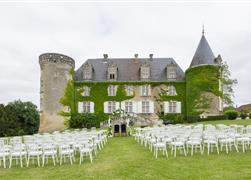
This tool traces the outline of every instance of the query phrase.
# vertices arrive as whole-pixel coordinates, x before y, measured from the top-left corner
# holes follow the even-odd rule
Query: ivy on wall
[[[172,96],[168,95],[166,90],[161,90],[158,97],[155,97],[155,100],[159,103],[166,101],[177,101],[181,102],[181,113],[185,115],[186,115],[186,102],[185,104],[186,98],[186,83],[184,82],[173,82],[169,83],[167,82],[163,82],[158,85],[160,85],[162,84],[167,86],[172,85],[175,87],[176,91],[176,95]],[[162,108],[163,110],[163,107]]]
[[[74,85],[74,71],[73,67],[70,71],[70,79],[68,81],[64,92],[64,96],[60,99],[60,103],[64,106],[69,108],[69,110],[67,111],[62,111],[58,113],[61,115],[67,117],[71,115],[71,113],[76,111],[76,107],[74,103],[75,98]]]
[[[77,113],[78,109],[78,102],[86,101],[90,101],[94,102],[94,110],[95,114],[103,117],[100,119],[107,119],[109,114],[104,114],[104,101],[115,101],[120,102],[126,100],[131,99],[135,96],[126,96],[125,85],[131,85],[135,86],[146,85],[151,85],[152,88],[162,85],[167,85],[165,86],[173,85],[176,89],[177,96],[170,96],[165,93],[161,93],[155,98],[157,102],[170,101],[181,101],[181,113],[184,115],[198,115],[202,113],[201,109],[205,109],[209,107],[211,100],[202,93],[209,92],[217,96],[222,96],[222,94],[219,90],[219,66],[211,65],[204,65],[191,68],[186,71],[186,81],[158,82],[145,82],[141,81],[135,82],[127,81],[129,82],[117,82],[115,81],[111,82],[107,81],[105,82],[89,81],[83,82],[73,80],[74,78],[70,79],[65,90],[64,98],[63,96],[60,101],[62,105],[69,107],[69,112],[60,112],[61,115],[65,116],[69,116],[74,113]],[[118,85],[117,89],[116,96],[108,96],[108,89],[107,91],[109,85]],[[90,87],[90,96],[82,96],[83,89],[84,85]],[[71,74],[73,78],[74,73],[74,72],[72,69]]]
[[[185,82],[75,82],[75,87],[77,90],[76,97],[76,102],[80,101],[90,101],[94,102],[94,111],[97,112],[103,112],[104,106],[104,102],[107,101],[116,101],[120,102],[126,100],[131,99],[135,96],[126,96],[125,87],[125,85],[130,85],[137,86],[149,84],[152,88],[156,86],[163,85],[174,85],[176,89],[177,95],[175,96],[171,96],[165,95],[161,96],[161,99],[166,101],[170,100],[177,101],[181,101],[182,103],[182,113],[186,114],[185,113]],[[109,85],[118,85],[116,96],[108,96],[108,92],[107,90]],[[87,86],[91,88],[90,92],[90,96],[85,97],[80,94],[83,92],[83,86]]]
[[[206,109],[210,107],[211,99],[204,94],[207,93],[211,93],[214,95],[218,96],[222,96],[222,94],[219,90],[219,77],[220,75],[219,66],[215,65],[202,65],[204,66],[199,66],[188,69],[185,74],[186,76],[186,95],[187,93],[186,99],[187,115],[198,115],[204,112],[203,109]]]
[[[105,101],[123,101],[129,99],[130,99],[134,96],[126,96],[126,94],[124,86],[120,85],[118,85],[116,93],[116,96],[108,96],[108,92],[107,90],[109,85],[111,85],[111,83],[95,82],[77,82],[79,83],[75,83],[76,93],[76,104],[77,102],[86,101],[90,101],[94,102],[94,112],[103,112],[104,108],[104,106],[103,106]],[[83,86],[87,86],[90,87],[90,96],[82,96],[81,94],[83,91]]]

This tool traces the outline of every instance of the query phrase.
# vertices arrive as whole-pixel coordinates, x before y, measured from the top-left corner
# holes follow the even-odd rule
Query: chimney
[[[138,57],[138,54],[134,54],[135,59],[139,58]]]
[[[107,60],[108,58],[108,54],[103,54],[104,59]]]
[[[153,59],[153,54],[149,54],[150,61],[151,60]]]

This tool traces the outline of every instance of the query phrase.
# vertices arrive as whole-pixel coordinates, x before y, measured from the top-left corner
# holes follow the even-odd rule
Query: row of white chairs
[[[233,125],[228,126],[221,124],[215,126],[213,125],[205,125],[201,124],[195,125],[184,125],[180,124],[176,125],[169,125],[161,127],[156,127],[136,128],[135,140],[146,147],[149,147],[149,150],[154,152],[155,157],[158,158],[158,151],[162,151],[163,155],[168,156],[168,148],[170,148],[171,153],[175,158],[178,151],[186,156],[190,152],[193,157],[194,153],[200,152],[200,154],[204,154],[206,148],[208,155],[215,150],[218,154],[224,150],[225,150],[227,154],[234,149],[237,153],[241,147],[242,153],[249,149],[251,149],[251,126]]]
[[[45,162],[48,163],[48,159],[52,159],[54,167],[58,162],[60,165],[68,159],[72,165],[76,160],[76,155],[79,155],[79,165],[83,162],[85,156],[89,156],[91,164],[93,160],[93,152],[96,156],[98,151],[102,149],[107,142],[107,138],[105,130],[95,131],[97,130],[88,131],[85,129],[72,131],[56,132],[51,134],[47,133],[40,135],[40,134],[21,136],[12,137],[0,138],[0,168],[3,161],[3,167],[6,168],[7,161],[9,160],[9,168],[13,167],[12,166],[12,161],[15,160],[16,164],[20,164],[22,168],[24,159],[28,168],[30,161],[35,162],[36,160],[39,167],[42,160],[42,166],[44,166]]]

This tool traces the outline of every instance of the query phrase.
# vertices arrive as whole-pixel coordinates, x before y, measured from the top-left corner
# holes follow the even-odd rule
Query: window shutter
[[[114,89],[115,87],[115,92],[114,96],[118,95],[117,94],[117,90],[118,86],[116,84],[115,86]]]
[[[94,102],[90,102],[90,113],[94,113]]]
[[[181,113],[181,102],[176,102],[177,108],[177,113]]]
[[[153,101],[149,101],[149,113],[154,113],[154,102]]]
[[[108,110],[108,102],[104,102],[104,113],[109,113]]]
[[[164,113],[169,113],[169,102],[165,101],[164,104]]]
[[[83,102],[78,102],[78,113],[83,113]]]
[[[121,104],[121,109],[125,111],[125,101],[122,101]]]
[[[142,101],[138,101],[137,104],[137,113],[142,113]]]
[[[151,85],[148,85],[148,96],[151,96]]]
[[[138,102],[136,101],[131,102],[133,103],[133,113],[138,113]]]
[[[140,92],[140,96],[143,96],[143,90],[142,86],[139,86]]]
[[[120,109],[120,102],[116,102],[116,110]]]

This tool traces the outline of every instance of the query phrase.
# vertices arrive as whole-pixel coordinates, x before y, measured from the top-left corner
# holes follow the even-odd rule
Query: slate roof
[[[118,69],[118,76],[117,81],[139,81],[140,79],[140,68],[143,63],[149,63],[150,65],[151,73],[150,77],[150,81],[167,81],[166,74],[166,67],[167,65],[172,63],[177,65],[177,81],[183,81],[185,76],[183,71],[178,65],[173,58],[151,58],[153,59],[147,58],[108,58],[106,63],[103,58],[99,58],[101,59],[89,59],[84,63],[87,63],[92,64],[93,70],[93,77],[92,81],[106,81],[107,79],[107,70],[108,64],[113,63],[117,65]],[[83,64],[75,73],[75,80],[78,81],[83,81]]]
[[[216,64],[215,61],[215,57],[204,35],[205,34],[203,34],[200,41],[198,46],[191,63],[190,66],[191,67],[204,64]]]

